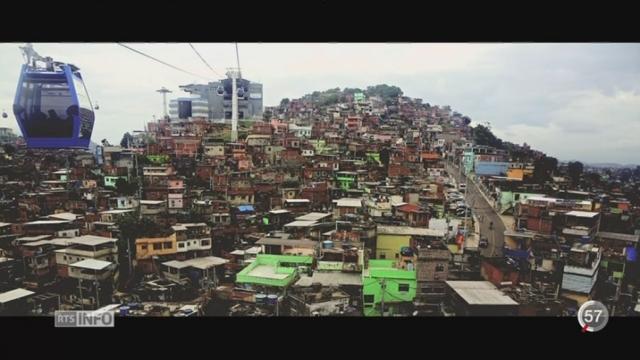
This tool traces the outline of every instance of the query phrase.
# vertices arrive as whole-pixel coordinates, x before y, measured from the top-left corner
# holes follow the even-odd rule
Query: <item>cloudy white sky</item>
[[[528,144],[562,160],[576,159],[587,162],[640,163],[640,44],[444,44],[240,43],[239,48],[243,75],[250,80],[263,83],[265,105],[276,105],[283,97],[296,98],[313,91],[337,87],[364,87],[381,83],[400,86],[407,96],[418,97],[431,104],[448,105],[479,123],[490,122],[496,134],[505,140]],[[162,60],[205,77],[200,78],[179,72],[114,44],[71,43],[73,44],[33,44],[39,54],[80,66],[92,99],[100,105],[92,139],[97,142],[104,138],[117,143],[124,132],[142,128],[144,122],[162,114],[162,96],[154,91],[164,86],[174,91],[172,95],[181,96],[178,85],[197,82],[202,83],[219,77],[206,67],[186,43],[127,44]],[[0,107],[8,112],[11,117],[1,120],[0,126],[8,126],[19,132],[11,110],[22,58],[17,43],[0,44]],[[218,73],[235,64],[235,49],[232,43],[217,44],[193,44]]]

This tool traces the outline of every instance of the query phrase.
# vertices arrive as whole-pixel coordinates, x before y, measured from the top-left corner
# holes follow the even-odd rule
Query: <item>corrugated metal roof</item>
[[[95,246],[107,243],[113,243],[117,242],[117,238],[111,238],[99,236],[91,235],[85,235],[77,237],[67,239],[69,244],[78,244],[91,246]]]
[[[342,198],[337,200],[337,206],[340,207],[362,207],[362,199],[358,198]]]
[[[628,234],[609,232],[599,232],[598,231],[597,236],[604,239],[621,240],[621,241],[636,242],[640,241],[640,235]]]
[[[4,304],[14,300],[19,299],[36,293],[22,288],[18,288],[2,293],[0,293],[0,303]]]
[[[518,303],[498,289],[491,283],[487,281],[446,281],[446,284],[464,300],[468,305],[518,305]]]
[[[53,219],[58,219],[62,220],[73,221],[77,219],[77,218],[81,218],[84,216],[74,214],[72,213],[67,212],[65,213],[61,213],[48,215],[48,218]]]
[[[106,268],[112,264],[112,262],[93,259],[87,259],[71,264],[70,266],[74,267],[87,269],[94,270],[102,270]]]
[[[312,212],[295,218],[295,220],[306,221],[318,221],[327,217],[329,217],[333,215],[330,213]]]
[[[70,221],[60,220],[37,220],[39,221],[34,221],[25,223],[23,224],[24,226],[35,225],[39,225],[58,224],[63,224],[70,223]]]
[[[404,226],[389,226],[377,225],[377,234],[401,235],[426,236],[443,237],[446,233],[445,231],[433,229]]]
[[[587,218],[592,218],[598,215],[600,213],[596,212],[576,211],[571,211],[566,213],[567,216],[573,216]]]
[[[317,223],[316,221],[294,221],[290,223],[284,225],[284,227],[310,227]]]
[[[254,244],[261,245],[277,245],[307,247],[313,247],[318,243],[312,240],[302,239],[291,239],[271,238],[266,237],[259,240]]]

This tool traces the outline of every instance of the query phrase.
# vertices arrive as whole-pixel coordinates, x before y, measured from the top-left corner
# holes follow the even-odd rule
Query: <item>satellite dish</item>
[[[224,88],[222,86],[218,86],[216,90],[217,94],[221,96],[224,95]]]
[[[96,104],[94,108],[95,110],[99,110],[99,105],[96,101]]]
[[[237,92],[238,97],[244,97],[245,93],[244,88],[240,87]]]
[[[3,110],[2,115],[3,118],[7,118],[8,117],[7,113]]]

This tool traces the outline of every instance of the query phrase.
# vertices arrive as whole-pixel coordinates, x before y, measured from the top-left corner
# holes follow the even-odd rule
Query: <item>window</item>
[[[161,250],[162,248],[162,244],[160,243],[154,243],[153,246],[153,250]]]
[[[437,264],[435,270],[437,272],[441,272],[445,271],[445,267],[444,264]]]
[[[66,260],[67,260],[67,256],[63,256],[63,259]]]
[[[170,242],[164,242],[163,245],[164,243],[163,247],[166,249],[171,249],[172,247],[172,243]]]
[[[398,291],[401,292],[408,292],[409,290],[409,284],[398,284]]]
[[[518,201],[520,198],[520,194],[515,194],[514,199],[516,201]]]
[[[147,250],[148,249],[148,245],[146,244],[142,245],[141,246],[142,251],[143,250]]]
[[[396,259],[399,258],[399,253],[395,253],[395,257]]]
[[[374,295],[364,295],[364,303],[367,304],[372,304],[374,301]]]
[[[185,247],[185,243],[184,242],[180,242],[179,244],[178,242],[178,246],[179,248],[183,248]]]
[[[201,242],[201,246],[209,246],[210,244],[210,240],[202,240]]]

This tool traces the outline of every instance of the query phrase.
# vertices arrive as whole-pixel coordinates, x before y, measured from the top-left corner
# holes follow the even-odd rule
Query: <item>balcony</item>
[[[149,215],[158,215],[162,214],[166,212],[166,208],[162,207],[160,208],[142,208],[141,211],[142,216]]]
[[[117,255],[118,253],[117,247],[113,246],[115,247],[109,248],[99,249],[95,251],[81,250],[80,249],[68,248],[66,249],[65,253],[69,255],[86,257],[95,259],[104,257],[111,254]]]
[[[594,234],[596,229],[596,227],[595,226],[590,228],[589,227],[581,226],[574,226],[570,227],[566,227],[564,228],[562,233],[566,235],[583,236],[590,236]]]
[[[177,242],[177,252],[184,252],[198,250],[211,250],[211,239],[207,238],[201,239],[191,239]],[[207,245],[202,245],[204,241]]]
[[[69,272],[69,276],[72,278],[94,281],[100,281],[109,279],[113,277],[115,268],[115,265],[110,265],[106,270],[97,271],[86,269],[81,269],[70,267]]]

